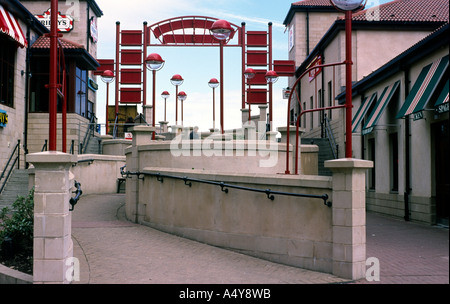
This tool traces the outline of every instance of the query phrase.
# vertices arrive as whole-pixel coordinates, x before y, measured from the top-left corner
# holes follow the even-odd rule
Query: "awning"
[[[7,35],[16,41],[22,48],[27,46],[27,40],[26,40],[22,30],[17,21],[17,20],[10,12],[6,11],[2,5],[0,5],[0,32],[3,33]]]
[[[369,117],[362,131],[362,135],[368,134],[372,132],[374,127],[377,123],[382,114],[399,87],[401,81],[398,81],[386,87],[383,91],[371,114],[369,114]]]
[[[368,97],[365,97],[361,104],[361,105],[357,112],[352,121],[352,133],[356,132],[356,129],[364,117],[374,100],[376,99],[377,93],[374,93],[370,98],[369,100]]]
[[[437,113],[441,114],[449,111],[449,80],[447,79],[446,83],[442,91],[435,104],[435,109]]]
[[[422,70],[405,102],[396,117],[397,118],[402,118],[408,115],[413,114],[420,118],[417,114],[424,109],[444,74],[448,66],[449,60],[449,55],[448,55],[436,61],[429,65],[425,66]]]

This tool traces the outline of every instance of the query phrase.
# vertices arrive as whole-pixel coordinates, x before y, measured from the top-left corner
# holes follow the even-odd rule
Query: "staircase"
[[[14,203],[18,196],[27,196],[29,192],[28,187],[28,169],[15,169],[8,180],[5,187],[0,195],[0,211],[4,207],[10,207]]]
[[[102,154],[101,147],[101,138],[94,135],[95,136],[90,136],[90,137],[87,142],[87,146],[83,153],[84,154]]]
[[[334,158],[333,152],[332,152],[329,139],[327,138],[302,138],[301,141],[302,144],[310,144],[317,145],[319,148],[318,159],[318,175],[323,176],[331,176],[332,172],[328,169],[324,167],[324,162],[328,160],[333,160]]]

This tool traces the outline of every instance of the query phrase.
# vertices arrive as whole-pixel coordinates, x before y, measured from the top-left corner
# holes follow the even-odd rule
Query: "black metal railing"
[[[18,140],[18,142],[14,148],[0,176],[0,184],[1,182],[0,194],[1,194],[14,168],[16,163],[17,163],[17,169],[20,169],[20,140]]]
[[[336,141],[331,128],[331,123],[329,119],[325,113],[324,117],[324,121],[326,134],[328,139],[329,139],[330,146],[333,154],[334,159],[337,159],[338,157],[338,151],[339,153],[338,147],[339,147],[336,143]]]
[[[192,187],[192,182],[214,185],[219,186],[222,192],[227,193],[229,192],[229,189],[234,189],[255,192],[262,193],[266,194],[268,199],[273,200],[275,199],[275,195],[288,196],[308,198],[321,199],[326,206],[331,207],[333,202],[328,201],[329,197],[327,194],[318,195],[308,194],[295,193],[276,191],[269,189],[260,189],[235,185],[221,182],[192,178],[185,176],[176,176],[158,173],[141,172],[137,172],[123,171],[121,167],[121,174],[127,178],[133,175],[138,177],[138,179],[143,179],[148,176],[156,177],[159,182],[163,183],[165,177],[167,178],[185,181],[184,182],[186,186]]]
[[[90,119],[88,125],[86,132],[84,136],[83,141],[84,142],[80,143],[80,154],[85,154],[87,150],[88,145],[91,138],[92,137],[94,136],[94,133],[96,129],[97,123],[97,118],[96,116],[92,114]]]
[[[44,143],[43,147],[41,148],[41,152],[47,151],[48,147],[48,140],[45,140]]]

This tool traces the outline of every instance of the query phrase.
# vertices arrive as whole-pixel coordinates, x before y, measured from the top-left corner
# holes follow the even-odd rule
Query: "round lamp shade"
[[[182,101],[186,100],[187,96],[187,94],[183,91],[182,91],[178,93],[178,99]]]
[[[171,80],[170,80],[173,85],[177,86],[181,85],[184,81],[184,80],[181,75],[175,74],[177,75],[172,76]]]
[[[165,62],[159,54],[153,53],[149,55],[148,55],[146,59],[145,60],[146,65],[149,70],[155,70],[155,71],[159,70],[163,67]]]
[[[254,78],[255,74],[256,74],[255,72],[252,68],[248,68],[244,71],[244,75],[246,79],[250,79]]]
[[[365,0],[330,0],[334,6],[335,5],[338,8],[345,11],[349,11],[354,10],[360,7]]]
[[[224,20],[217,20],[212,25],[210,30],[212,34],[216,39],[221,40],[225,40],[229,38],[233,30],[230,23],[228,21]]]
[[[216,78],[212,78],[208,83],[209,87],[213,88],[217,88],[218,87],[220,83],[219,82]]]
[[[169,98],[170,97],[170,93],[168,91],[164,91],[163,93],[162,91],[161,97],[165,99]]]
[[[106,70],[102,73],[101,77],[102,81],[106,83],[111,83],[114,79],[114,73],[110,70]]]

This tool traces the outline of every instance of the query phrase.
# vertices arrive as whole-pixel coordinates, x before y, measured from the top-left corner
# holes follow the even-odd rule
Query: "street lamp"
[[[352,123],[352,55],[352,11],[359,9],[363,9],[365,5],[366,0],[330,0],[331,4],[336,7],[336,8],[345,12],[345,30],[346,52],[346,58],[345,62],[346,66],[346,93],[345,97],[346,103],[345,102],[346,114],[346,149],[345,154],[346,158],[352,158],[352,131],[351,127]]]
[[[182,92],[179,92],[177,96],[178,98],[181,102],[181,122],[183,126],[183,101],[185,101],[187,97],[187,95],[184,91],[180,91]]]
[[[160,71],[163,67],[165,62],[160,55],[156,53],[151,53],[153,54],[149,54],[145,60],[146,65],[148,70],[152,71],[153,75],[153,80],[152,101],[153,105],[152,118],[152,126],[155,127],[155,122],[156,102],[155,103],[156,96],[156,71]],[[155,132],[153,132],[152,138],[155,139]]]
[[[251,119],[251,105],[248,101],[248,97],[250,93],[251,89],[251,85],[249,81],[249,80],[254,78],[256,74],[256,72],[251,68],[247,68],[244,72],[244,76],[246,80],[247,78],[247,83],[249,87],[249,89],[247,95],[247,101],[249,108],[249,113],[248,120],[250,123]]]
[[[224,134],[223,108],[224,81],[223,72],[223,46],[226,40],[230,38],[230,36],[233,31],[231,25],[228,21],[224,20],[218,20],[213,23],[210,29],[211,34],[213,35],[215,39],[219,40],[220,44],[220,84],[221,82],[220,91],[220,115],[221,133]]]
[[[170,93],[168,91],[164,91],[163,93],[162,91],[161,97],[165,100],[164,113],[164,121],[168,121],[166,119],[166,104],[167,98],[171,97],[170,96]]]
[[[215,130],[215,89],[220,85],[219,81],[215,78],[212,78],[208,83],[209,87],[213,89],[213,130]]]
[[[177,74],[175,75],[173,75],[170,81],[171,81],[172,85],[174,85],[176,88],[176,92],[175,96],[176,100],[176,117],[175,121],[178,126],[178,86],[182,85],[184,81],[184,80],[181,75]]]
[[[273,70],[269,70],[265,75],[266,82],[269,84],[269,92],[272,92],[272,85],[277,82],[279,78],[278,74],[274,71]],[[272,129],[272,122],[273,118],[272,114],[273,114],[272,100],[272,96],[271,94],[269,101],[269,122],[270,132]]]
[[[109,96],[109,84],[114,81],[114,73],[110,70],[106,70],[102,73],[101,78],[101,79],[105,84],[106,82],[106,116],[105,114],[106,120],[106,127],[105,125],[106,132],[106,136],[108,133],[108,127],[109,123],[108,120],[108,116]]]

